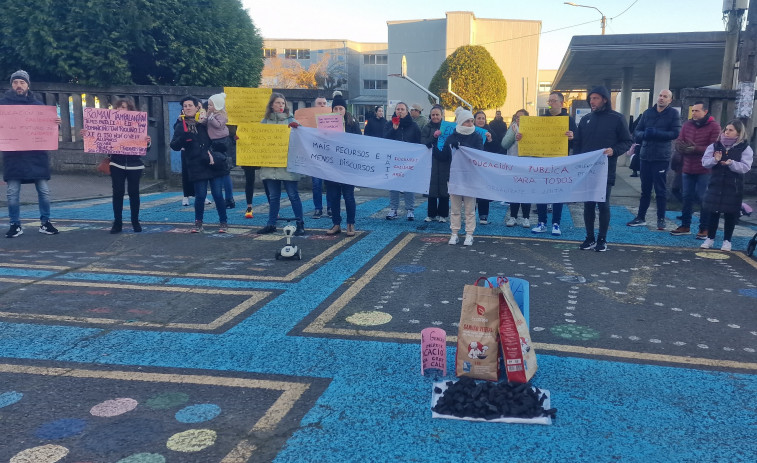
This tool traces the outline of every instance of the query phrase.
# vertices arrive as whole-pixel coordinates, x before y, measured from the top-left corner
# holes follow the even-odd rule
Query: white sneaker
[[[447,244],[454,245],[458,244],[459,240],[457,233],[453,233],[450,238]]]
[[[544,222],[538,222],[537,226],[531,229],[532,233],[543,233],[547,231],[547,228]]]
[[[388,220],[392,220],[397,218],[397,210],[395,209],[390,209],[388,214],[386,215],[386,219]]]
[[[434,219],[432,217],[428,216],[424,219],[424,222],[432,222]]]
[[[410,221],[414,221],[414,211],[410,210],[408,210],[407,213],[407,220]]]
[[[513,217],[509,217],[505,222],[506,226],[511,227],[515,226],[517,223],[517,219]]]
[[[213,204],[212,203],[212,201],[208,198],[206,196],[205,203],[207,205]]]
[[[727,240],[724,240],[722,244],[721,249],[723,251],[731,251],[732,247],[731,242]]]
[[[552,229],[552,235],[555,236],[560,236],[561,234],[561,230],[559,224],[555,223],[554,222]]]
[[[437,221],[440,223],[445,223],[447,222],[447,218],[445,217],[437,216]]]
[[[466,246],[471,246],[473,243],[473,235],[467,234],[464,241],[463,245]]]
[[[189,198],[187,197],[183,197],[182,204],[182,206],[189,206]]]
[[[714,240],[709,238],[706,238],[704,242],[700,245],[700,248],[704,249],[708,249],[712,248],[713,244],[714,244]]]
[[[523,218],[522,221],[522,226],[525,228],[530,228],[531,226],[530,220],[527,218]]]

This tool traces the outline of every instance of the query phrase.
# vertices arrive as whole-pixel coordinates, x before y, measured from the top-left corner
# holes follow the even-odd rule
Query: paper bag
[[[485,278],[479,278],[475,285],[465,285],[464,289],[460,321],[458,328],[458,334],[456,360],[456,373],[457,377],[466,376],[478,379],[494,381],[499,380],[500,351],[498,341],[499,313],[500,309],[500,290],[496,288],[478,286],[478,282]]]
[[[509,282],[506,278],[502,278],[498,280],[499,302],[499,340],[501,345],[505,371],[508,381],[524,383],[532,378],[538,367],[535,353],[531,340],[528,326],[511,290]]]

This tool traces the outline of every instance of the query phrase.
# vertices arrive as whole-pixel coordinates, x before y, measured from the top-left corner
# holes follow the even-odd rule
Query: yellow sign
[[[226,94],[226,109],[229,119],[228,124],[235,125],[243,123],[259,123],[264,117],[266,108],[272,93],[272,89],[268,88],[253,88],[223,87]]]
[[[518,156],[543,157],[559,157],[568,155],[568,139],[565,134],[569,129],[569,121],[567,116],[535,117],[521,116],[519,126],[519,131],[523,135],[521,139],[518,143]]]
[[[288,151],[290,130],[287,125],[279,124],[238,124],[237,131],[237,165],[244,166],[275,167],[286,167]]]

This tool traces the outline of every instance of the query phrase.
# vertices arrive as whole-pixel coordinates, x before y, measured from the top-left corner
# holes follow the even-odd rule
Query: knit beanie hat
[[[456,123],[457,125],[461,125],[468,120],[473,119],[474,119],[474,117],[471,111],[464,109],[463,109],[459,111],[456,111]]]
[[[340,95],[335,95],[332,101],[332,109],[337,106],[341,106],[347,109],[347,104],[345,99]]]
[[[14,80],[18,79],[22,79],[23,80],[28,84],[30,84],[30,79],[29,75],[26,71],[22,70],[18,70],[11,75],[10,82],[12,84]]]
[[[221,111],[225,109],[225,102],[226,94],[224,93],[218,93],[220,94],[216,94],[209,97],[208,100],[212,102],[216,110],[217,111]]]

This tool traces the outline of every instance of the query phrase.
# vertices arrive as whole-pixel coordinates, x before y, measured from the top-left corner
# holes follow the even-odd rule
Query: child
[[[228,116],[225,109],[225,103],[226,93],[214,94],[208,98],[208,107],[206,121],[208,134],[211,140],[211,151],[218,152],[226,153],[229,145],[229,130],[226,124],[228,123]],[[223,179],[224,183],[225,201],[227,210],[235,207],[230,173],[228,171]],[[230,159],[227,155],[227,166],[229,171],[233,165]]]

